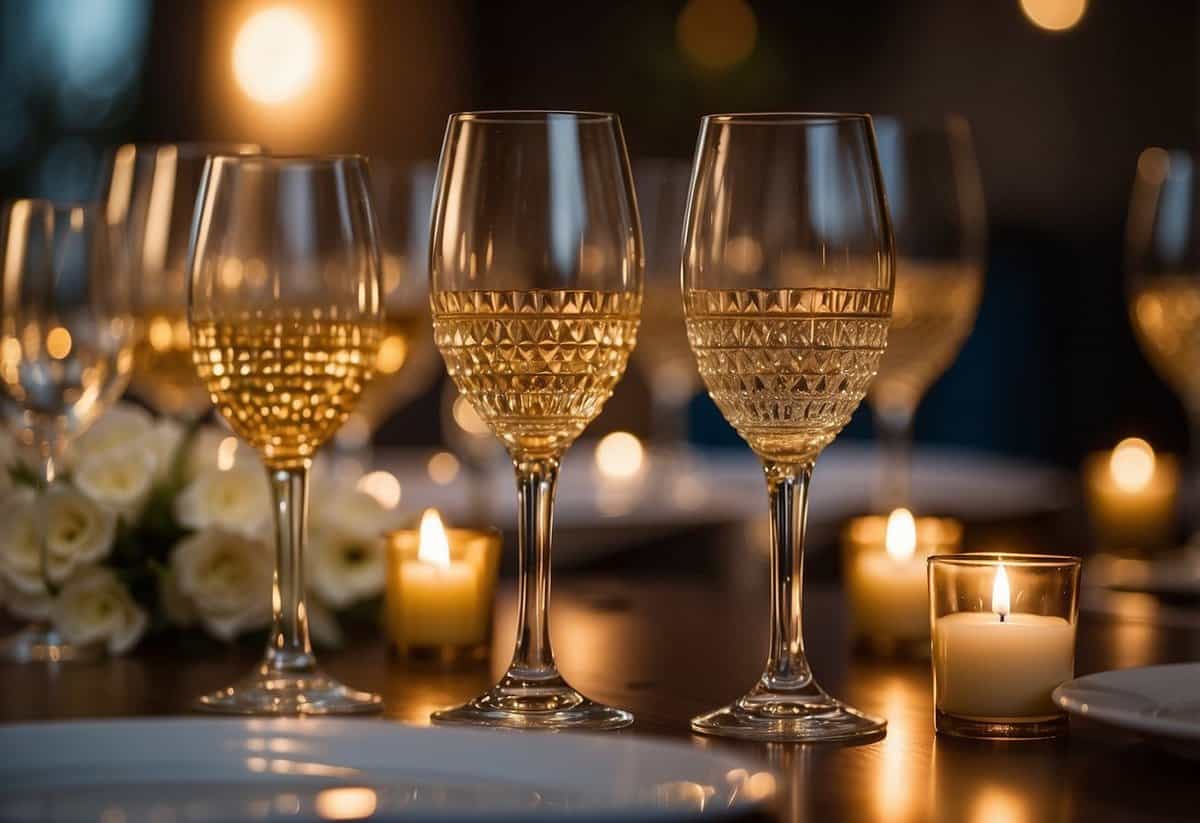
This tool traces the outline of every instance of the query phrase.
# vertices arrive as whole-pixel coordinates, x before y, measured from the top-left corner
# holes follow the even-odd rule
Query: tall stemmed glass
[[[63,452],[69,441],[83,432],[123,391],[130,377],[132,330],[125,280],[113,261],[113,243],[103,210],[94,204],[63,204],[40,200],[18,200],[5,206],[0,220],[0,374],[10,401],[4,404],[7,418],[21,443],[37,452],[40,491],[36,504],[44,508],[50,506]],[[69,644],[45,623],[36,623],[0,644],[0,658],[17,662],[78,660],[95,655],[97,649]],[[49,559],[45,533],[41,535],[41,591],[24,591],[33,612],[48,612],[51,599],[65,581]],[[46,516],[35,518],[44,529]]]
[[[764,673],[750,692],[730,705],[692,720],[696,732],[772,741],[852,740],[879,736],[886,725],[830,697],[816,684],[804,653],[801,627],[803,550],[809,483],[815,460],[849,420],[870,386],[885,346],[893,293],[893,242],[870,117],[863,115],[820,114],[711,115],[702,120],[686,222],[683,255],[684,306],[689,340],[708,391],[723,415],[762,460],[770,501],[772,556],[770,652]],[[751,243],[755,249],[752,267],[744,258]]]
[[[435,341],[456,384],[508,450],[515,466],[519,504],[519,555],[518,636],[512,664],[497,686],[463,706],[434,714],[434,721],[528,728],[617,728],[633,722],[631,713],[592,702],[568,685],[558,672],[552,651],[548,619],[552,509],[560,457],[600,410],[623,373],[635,343],[642,293],[642,241],[624,140],[617,116],[606,114],[516,111],[457,114],[450,118],[443,146],[436,191],[431,241],[431,267]]]
[[[192,365],[187,318],[187,259],[191,227],[206,158],[212,154],[258,154],[262,149],[254,144],[167,143],[163,144],[125,144],[114,151],[104,196],[109,220],[121,229],[120,264],[125,267],[131,284],[132,309],[136,319],[132,392],[160,413],[187,420],[196,418],[210,410],[209,395]]]
[[[273,494],[276,540],[272,630],[264,661],[246,680],[199,699],[198,708],[229,713],[281,715],[351,713],[379,710],[379,696],[351,690],[323,674],[317,667],[310,643],[305,604],[304,566],[309,472],[315,452],[346,421],[371,374],[381,336],[380,265],[364,159],[352,156],[281,157],[265,156],[217,156],[208,161],[198,203],[189,268],[189,320],[194,363],[220,414],[243,440],[256,449],[265,464]]]
[[[887,508],[910,507],[912,423],[922,396],[952,363],[973,326],[982,290],[986,237],[985,205],[969,127],[963,118],[951,115],[935,122],[906,124],[890,118],[876,118],[875,128],[897,248],[894,304],[888,346],[868,395],[884,447],[881,501]]]

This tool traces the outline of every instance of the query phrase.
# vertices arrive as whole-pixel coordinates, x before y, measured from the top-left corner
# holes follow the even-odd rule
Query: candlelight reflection
[[[377,806],[377,796],[374,790],[363,787],[339,787],[325,790],[318,793],[315,799],[315,808],[318,815],[325,820],[347,820],[367,818],[375,813]]]
[[[1023,823],[1029,818],[1021,795],[1008,789],[999,787],[984,787],[979,793],[971,809],[968,823]]]

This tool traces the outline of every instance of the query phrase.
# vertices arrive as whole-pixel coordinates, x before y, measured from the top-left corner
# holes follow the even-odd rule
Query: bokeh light
[[[757,39],[757,21],[750,5],[744,0],[689,0],[678,17],[676,30],[679,46],[688,59],[703,68],[717,71],[729,69],[743,62],[753,53]]]
[[[1137,492],[1147,488],[1154,474],[1156,459],[1153,449],[1148,442],[1139,438],[1126,438],[1117,445],[1110,458],[1110,470],[1114,483],[1121,489],[1128,492]]]
[[[1087,0],[1020,0],[1021,9],[1030,22],[1044,30],[1057,32],[1069,30],[1078,24],[1086,12]]]
[[[275,6],[259,12],[248,19],[238,31],[233,48],[233,68],[238,84],[251,99],[267,105],[282,104],[295,99],[312,87],[320,57],[320,38],[310,19],[298,10],[285,6]]]
[[[617,431],[609,434],[602,438],[597,445],[595,453],[595,461],[598,471],[605,477],[622,479],[634,477],[641,470],[644,460],[644,449],[638,438],[629,432]]]
[[[357,489],[373,497],[379,504],[388,509],[393,509],[399,504],[402,494],[402,489],[399,480],[390,472],[379,470],[368,473],[360,478],[356,485]]]

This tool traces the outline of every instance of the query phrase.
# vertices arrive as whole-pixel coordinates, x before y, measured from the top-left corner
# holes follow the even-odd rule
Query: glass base
[[[982,740],[1035,740],[1055,738],[1066,735],[1069,729],[1069,723],[1066,715],[1054,715],[1030,718],[976,718],[953,715],[938,709],[935,713],[935,728],[937,733],[963,738]]]
[[[382,698],[378,695],[351,689],[318,671],[298,672],[278,672],[261,665],[251,676],[231,686],[203,696],[195,701],[194,708],[202,711],[227,714],[281,716],[358,714],[379,712],[382,708]]]
[[[104,648],[101,644],[79,645],[69,643],[55,630],[44,624],[33,624],[0,641],[0,661],[16,663],[76,662],[88,662],[104,657]]]
[[[691,724],[692,731],[703,734],[761,741],[802,743],[817,742],[875,742],[886,735],[886,720],[868,715],[844,704],[818,690],[802,695],[791,695],[755,690],[730,705],[692,719]]]
[[[587,698],[571,687],[560,677],[544,680],[527,680],[506,676],[500,683],[462,706],[433,713],[430,718],[435,724],[456,725],[471,725],[533,730],[577,729],[596,730],[609,730],[627,727],[633,723],[633,715],[628,711],[599,704]]]

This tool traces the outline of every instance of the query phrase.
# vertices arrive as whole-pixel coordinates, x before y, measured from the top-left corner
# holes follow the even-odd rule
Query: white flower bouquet
[[[113,655],[130,651],[150,632],[197,629],[224,642],[267,630],[271,619],[274,539],[267,474],[251,449],[215,426],[188,429],[169,419],[156,419],[136,405],[122,404],[113,409],[72,445],[64,471],[49,493],[37,494],[34,475],[9,442],[0,451],[0,515],[6,527],[0,531],[0,605],[18,620],[49,620],[70,643],[103,643]],[[306,565],[310,629],[317,644],[339,645],[349,624],[375,620],[385,583],[385,532],[400,525],[395,514],[343,476],[340,481],[319,463],[313,473]]]

